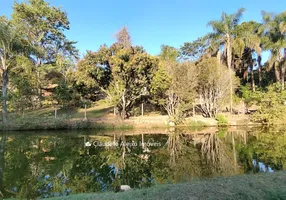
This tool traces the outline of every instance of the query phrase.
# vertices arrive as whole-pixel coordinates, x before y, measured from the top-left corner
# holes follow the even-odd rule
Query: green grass
[[[133,127],[129,125],[121,123],[120,122],[115,124],[109,123],[97,123],[94,119],[102,117],[109,114],[113,110],[106,102],[102,101],[98,101],[98,102],[91,107],[92,108],[87,108],[87,116],[88,120],[84,120],[85,108],[76,109],[72,108],[68,109],[59,109],[57,112],[57,118],[54,117],[54,107],[49,107],[28,111],[23,114],[10,113],[8,116],[8,123],[6,124],[0,123],[0,130],[35,130],[44,130],[67,129],[101,129],[105,130],[122,129],[129,129]]]
[[[113,110],[113,108],[109,106],[106,102],[102,101],[100,101],[98,102],[90,108],[87,109],[87,118],[98,118],[103,116],[107,114]],[[85,109],[81,108],[82,109],[78,109],[70,111],[69,112],[72,118],[83,118],[84,116]]]
[[[24,117],[20,117],[10,121],[6,124],[0,123],[0,130],[7,131],[12,131],[35,130],[60,130],[89,129],[112,130],[116,130],[121,129],[119,130],[131,129],[134,127],[130,125],[122,123],[111,124],[105,123],[100,123],[95,121],[89,120],[75,120],[65,116],[55,118],[52,116],[45,116],[41,117],[37,116],[26,116]]]
[[[129,192],[112,193],[112,192],[88,194],[79,194],[66,197],[56,198],[50,198],[54,200],[63,199],[69,199],[74,200],[78,199],[87,200],[134,200],[138,199],[159,200],[170,200],[177,199],[175,200],[195,199],[193,200],[202,199],[249,200],[262,200],[260,199],[279,200],[286,199],[286,172],[284,171],[267,174],[262,173],[253,175],[245,175],[229,177],[223,177],[190,182],[188,183],[174,184],[160,185],[145,189],[128,191]]]
[[[106,102],[102,101],[98,101],[89,108],[87,108],[87,118],[98,118],[108,114],[109,113],[113,110],[113,108],[109,106]],[[62,108],[57,111],[57,116],[59,117],[64,116],[68,116],[71,118],[83,119],[85,110],[84,108],[77,108],[79,109],[73,108]],[[45,107],[47,108],[42,108],[29,111],[26,111],[24,115],[25,116],[36,116],[40,117],[49,116],[54,116],[54,108],[52,107]],[[12,115],[13,118],[13,114],[9,114]]]

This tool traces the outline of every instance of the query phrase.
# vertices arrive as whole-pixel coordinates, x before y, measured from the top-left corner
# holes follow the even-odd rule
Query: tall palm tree
[[[229,71],[229,76],[232,77],[232,54],[233,34],[234,31],[236,26],[238,25],[243,13],[245,10],[244,8],[240,8],[236,13],[232,14],[229,15],[223,12],[220,20],[212,21],[210,21],[207,25],[212,27],[214,32],[213,31],[212,37],[215,41],[216,42],[224,46],[224,54],[226,57],[226,61]],[[230,78],[230,112],[232,112],[233,102],[232,98],[233,90],[232,78]]]
[[[260,24],[253,21],[249,21],[251,22],[245,22],[240,25],[236,27],[235,34],[235,38],[233,44],[233,48],[234,54],[238,56],[240,61],[239,65],[246,71],[246,74],[250,69],[251,77],[251,82],[252,90],[255,91],[254,69],[254,66],[256,62],[258,64],[259,76],[259,85],[261,86],[262,77],[261,72],[261,50],[262,52],[261,45],[260,32],[259,30],[261,26]],[[253,54],[257,54],[257,58],[255,58]]]
[[[284,54],[282,59],[283,61],[282,60],[283,70],[283,88],[281,89],[284,89],[284,84],[285,84],[284,80],[285,76],[286,64],[286,50],[285,46],[286,42],[285,43],[286,39],[286,12],[282,12],[284,13],[280,14],[280,18],[279,29],[283,39],[283,35],[284,37]]]
[[[285,55],[283,57],[282,53],[283,47],[285,51],[286,41],[286,11],[278,15],[274,15],[270,13],[263,11],[262,14],[263,15],[264,33],[265,37],[264,42],[265,49],[269,50],[271,52],[271,56],[268,62],[269,66],[270,69],[274,68],[276,80],[276,82],[281,82],[282,87],[283,91],[285,87],[285,74],[286,70]]]

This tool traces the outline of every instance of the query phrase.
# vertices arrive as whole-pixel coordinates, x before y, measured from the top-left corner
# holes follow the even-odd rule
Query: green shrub
[[[141,111],[141,107],[137,107],[133,108],[131,112],[131,116],[140,116],[142,114]]]
[[[218,122],[218,125],[221,126],[227,126],[228,125],[228,121],[226,117],[225,116],[221,114],[217,114],[215,118]]]
[[[253,114],[251,118],[253,120],[252,121],[270,125],[275,124],[285,124],[286,122],[286,104],[285,106],[286,98],[286,90],[282,91],[281,88],[280,84],[274,84],[268,87],[266,92],[261,92],[260,97],[261,95],[260,101],[259,99],[258,103],[260,107],[257,112]]]
[[[257,90],[256,91],[252,91],[250,84],[245,85],[247,86],[240,86],[240,95],[247,107],[251,107],[250,106],[257,103],[261,98],[261,91]]]

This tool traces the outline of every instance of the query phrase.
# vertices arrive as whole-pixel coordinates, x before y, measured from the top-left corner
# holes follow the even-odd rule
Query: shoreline
[[[176,128],[191,129],[195,131],[201,131],[204,129],[219,129],[226,128],[230,129],[240,127],[257,127],[268,126],[267,124],[259,123],[253,123],[249,115],[225,115],[226,123],[222,124],[217,120],[213,118],[205,118],[199,115],[193,117],[185,118],[182,124],[174,125],[168,124],[168,116],[164,115],[150,115],[133,117],[123,120],[121,118],[110,115],[103,116],[85,119],[81,118],[73,118],[69,116],[65,116],[56,118],[52,116],[41,117],[39,116],[31,116],[23,118],[16,118],[6,124],[0,123],[0,131],[21,131],[44,130],[83,130],[87,129],[104,130],[124,130],[153,129],[159,128],[163,129]],[[278,126],[284,124],[274,124]]]
[[[90,129],[99,130],[125,130],[160,129],[169,129],[176,128],[189,129],[195,131],[193,132],[207,130],[212,132],[216,132],[220,129],[226,128],[231,130],[240,127],[257,127],[268,126],[261,123],[253,123],[249,120],[250,121],[243,121],[244,123],[231,122],[226,125],[219,125],[214,119],[210,118],[204,118],[204,121],[200,121],[201,119],[194,121],[188,121],[188,119],[182,124],[171,126],[166,123],[165,116],[157,116],[158,119],[163,118],[159,121],[150,119],[144,121],[141,117],[134,117],[129,119],[123,120],[114,118],[112,119],[99,118],[83,119],[75,118],[69,119],[63,118],[38,118],[37,120],[29,119],[25,121],[13,121],[6,124],[0,123],[0,131],[20,131],[53,130],[86,130]]]
[[[136,130],[165,129],[163,130],[170,129],[180,129],[191,130],[194,132],[208,131],[209,132],[215,132],[221,129],[226,129],[230,130],[239,128],[240,127],[262,127],[268,125],[255,123],[245,124],[231,124],[220,126],[222,125],[211,125],[207,124],[201,125],[190,125],[184,124],[182,125],[170,126],[163,124],[152,124],[136,123],[136,124],[128,122],[124,123],[125,122],[115,123],[101,122],[89,120],[88,121],[84,120],[67,120],[63,123],[47,124],[43,123],[35,124],[28,124],[30,125],[22,124],[8,123],[6,124],[0,123],[0,131],[41,131],[50,130],[48,131],[55,130],[68,130],[72,131],[79,130],[92,130],[113,131],[120,130],[124,131],[129,130]]]

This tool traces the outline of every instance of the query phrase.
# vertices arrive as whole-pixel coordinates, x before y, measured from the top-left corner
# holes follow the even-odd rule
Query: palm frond
[[[243,53],[245,48],[245,44],[243,40],[241,38],[237,38],[232,42],[233,48],[233,53],[239,55],[241,57]]]
[[[272,17],[271,13],[267,12],[263,10],[262,12],[261,10],[262,17],[264,24],[265,24],[271,21],[273,17]]]
[[[285,34],[286,32],[286,22],[284,21],[282,21],[279,25],[279,27],[281,34]]]
[[[237,24],[239,23],[242,16],[245,11],[245,8],[239,8],[237,12],[233,14],[232,24],[235,26],[235,25],[239,25]]]

